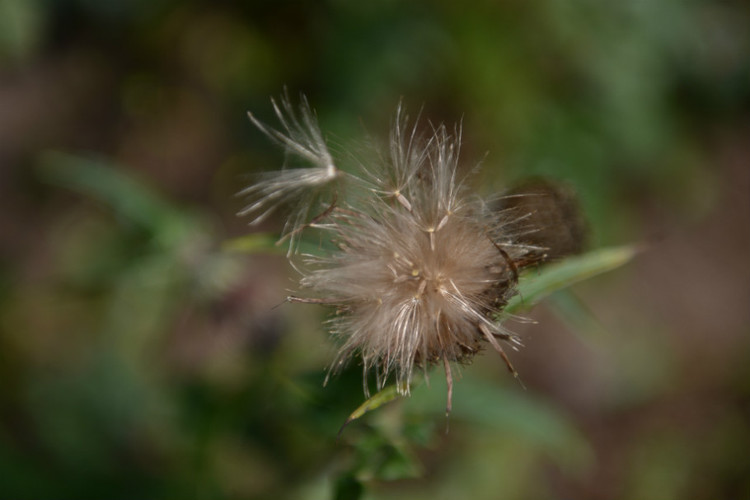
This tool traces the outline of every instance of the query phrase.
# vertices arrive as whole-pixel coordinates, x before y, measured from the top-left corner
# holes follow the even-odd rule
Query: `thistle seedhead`
[[[305,194],[335,181],[342,176],[327,148],[307,103],[303,98],[300,122],[296,117],[287,98],[280,107],[273,104],[286,133],[276,131],[250,117],[261,130],[292,153],[311,162],[311,168],[274,172],[243,192],[253,199],[244,213],[263,212],[260,217],[291,197],[298,203],[287,225],[286,234],[298,234],[308,227],[318,227],[335,249],[321,255],[291,256],[300,272],[300,296],[289,297],[289,301],[325,304],[334,308],[329,330],[342,344],[330,371],[334,372],[354,357],[361,356],[367,393],[367,373],[373,369],[380,390],[392,374],[404,392],[408,393],[415,366],[424,369],[436,363],[443,363],[449,387],[448,411],[452,389],[450,363],[468,361],[488,342],[503,358],[512,374],[516,374],[499,341],[518,344],[517,337],[503,328],[497,317],[515,292],[519,268],[541,260],[539,249],[516,241],[517,234],[507,231],[519,216],[510,210],[493,210],[481,198],[469,192],[458,173],[461,131],[458,127],[451,131],[443,125],[432,126],[430,135],[421,136],[417,123],[411,125],[399,105],[387,152],[357,159],[361,172],[347,175],[362,192],[350,197],[344,189],[327,204],[313,206]]]

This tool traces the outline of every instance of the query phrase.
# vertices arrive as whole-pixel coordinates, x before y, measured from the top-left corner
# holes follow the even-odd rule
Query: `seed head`
[[[310,227],[318,228],[334,249],[321,255],[302,255],[299,264],[301,296],[289,297],[290,301],[326,304],[335,309],[329,324],[331,333],[340,340],[341,348],[331,368],[334,372],[355,356],[362,358],[367,393],[366,374],[374,369],[379,390],[392,374],[402,391],[408,393],[415,366],[424,369],[436,363],[444,363],[449,389],[448,410],[452,388],[450,362],[467,362],[488,342],[501,355],[511,372],[515,373],[498,340],[518,344],[516,336],[504,329],[496,319],[514,293],[519,268],[539,260],[539,249],[516,242],[517,235],[507,229],[519,226],[511,210],[493,210],[478,196],[471,194],[458,175],[460,127],[449,131],[444,125],[432,126],[430,135],[423,136],[398,106],[387,151],[357,159],[359,172],[348,175],[350,192],[335,190],[329,204],[311,207],[309,199],[296,208],[286,232],[299,233]],[[275,172],[244,191],[253,198],[245,214],[272,210],[281,202],[301,195],[344,176],[334,163],[305,99],[302,105],[302,123],[295,118],[291,104],[285,98],[282,109],[274,105],[286,133],[273,130],[250,117],[261,130],[287,148],[288,152],[309,160],[312,168]]]

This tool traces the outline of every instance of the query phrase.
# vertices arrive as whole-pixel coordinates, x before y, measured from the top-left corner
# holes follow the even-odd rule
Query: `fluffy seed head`
[[[358,181],[350,184],[358,193],[337,192],[329,205],[298,207],[294,232],[315,226],[332,244],[333,250],[321,255],[302,255],[300,287],[306,296],[290,297],[291,301],[329,304],[335,309],[329,328],[342,344],[333,366],[334,371],[356,355],[361,357],[365,373],[374,368],[379,389],[393,373],[402,390],[407,393],[415,366],[425,368],[437,362],[444,363],[451,391],[450,362],[468,362],[488,341],[514,372],[497,339],[513,342],[518,341],[497,322],[497,315],[515,292],[518,268],[536,261],[533,247],[514,243],[513,236],[504,230],[514,221],[505,210],[490,210],[480,197],[471,195],[458,176],[460,129],[449,131],[444,125],[434,126],[428,136],[419,135],[417,124],[410,128],[407,119],[399,105],[387,152],[358,159],[359,173],[347,175]],[[294,154],[310,150],[308,142],[315,143],[312,171],[330,163],[333,172],[339,172],[313,120],[305,120],[306,135],[301,139],[290,132],[299,132],[276,107],[287,134],[274,131],[254,120],[255,124]],[[245,191],[261,197],[252,201],[251,211],[280,202],[286,193],[301,193],[319,183],[305,182],[301,172],[296,183],[280,172]],[[310,175],[324,183],[329,181],[316,172]],[[313,116],[304,104],[305,116]],[[287,100],[284,107],[292,110]]]
[[[340,305],[332,324],[333,331],[344,342],[337,362],[344,363],[355,351],[361,353],[365,369],[376,367],[379,388],[390,373],[395,372],[399,382],[410,382],[414,364],[425,366],[442,360],[463,361],[470,359],[481,347],[482,327],[493,333],[501,333],[500,327],[492,321],[492,313],[498,311],[512,292],[513,278],[509,265],[480,225],[469,219],[452,217],[436,232],[427,232],[417,217],[407,211],[398,209],[383,211],[382,218],[340,221],[335,227],[340,250],[332,255],[311,260],[318,268],[303,277],[301,284]]]

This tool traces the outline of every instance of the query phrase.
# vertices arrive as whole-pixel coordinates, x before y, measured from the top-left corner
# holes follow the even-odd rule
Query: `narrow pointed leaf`
[[[381,406],[402,396],[406,390],[406,385],[402,383],[403,384],[393,384],[386,387],[368,399],[363,403],[353,412],[350,415],[344,423],[339,431],[339,436],[347,426],[353,421],[361,417],[365,414],[380,407]]]
[[[630,261],[640,250],[634,246],[617,247],[598,249],[579,256],[569,258],[561,262],[548,265],[538,272],[522,277],[519,287],[519,294],[511,299],[504,312],[513,313],[530,308],[552,293],[584,280],[620,267]]]

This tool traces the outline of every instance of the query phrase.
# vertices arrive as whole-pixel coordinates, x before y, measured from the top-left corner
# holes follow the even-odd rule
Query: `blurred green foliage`
[[[233,1],[0,0],[0,422],[0,498],[337,498],[750,498],[748,328],[746,176],[750,106],[750,12],[745,2],[688,0],[447,2]],[[437,371],[408,398],[392,401],[355,421],[337,438],[339,428],[364,399],[358,365],[322,385],[333,351],[316,308],[282,304],[290,272],[273,243],[274,221],[253,234],[233,216],[243,202],[234,197],[254,171],[278,168],[282,156],[247,122],[245,110],[270,117],[268,98],[284,88],[307,93],[333,146],[341,148],[367,133],[384,138],[398,99],[428,120],[463,123],[466,170],[484,158],[476,183],[486,193],[501,192],[523,177],[538,175],[563,181],[577,190],[597,247],[644,241],[655,234],[686,235],[675,247],[647,245],[642,265],[551,295],[537,325],[509,324],[531,335],[523,352],[511,353],[528,388],[524,391],[491,354],[461,371],[449,422],[444,417],[446,385]],[[582,265],[604,270],[607,253],[595,253],[530,277],[523,299],[533,302],[552,288],[547,278],[566,285],[581,277]]]

